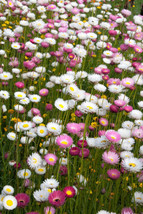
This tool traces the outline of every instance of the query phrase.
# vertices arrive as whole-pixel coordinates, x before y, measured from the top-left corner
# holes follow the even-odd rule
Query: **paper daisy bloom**
[[[14,192],[14,188],[12,186],[8,185],[6,185],[5,187],[4,185],[2,192],[6,194],[7,195],[12,195]]]
[[[23,208],[28,205],[29,201],[30,203],[30,198],[27,194],[23,193],[19,193],[16,195],[15,196],[16,199],[18,204],[16,205],[19,207]]]
[[[44,126],[38,126],[37,131],[37,135],[41,137],[45,137],[48,133],[47,128]]]
[[[57,160],[58,160],[57,156],[51,153],[48,153],[48,154],[44,156],[45,161],[50,165],[53,165],[51,166],[55,165]]]
[[[28,179],[31,175],[31,171],[28,169],[21,169],[23,170],[19,170],[17,173],[17,176],[20,178],[24,179]]]
[[[55,214],[55,210],[56,211],[54,207],[48,207],[50,206],[44,208],[44,214]]]
[[[27,96],[26,95],[24,92],[15,92],[14,95],[15,98],[19,100],[22,99],[23,99]]]
[[[137,173],[135,172],[140,172],[142,170],[143,166],[143,164],[140,160],[140,159],[133,157],[129,158],[127,158],[123,159],[121,164],[124,169],[130,172]]]
[[[114,143],[118,143],[121,139],[121,137],[119,133],[113,130],[108,130],[105,134],[106,137],[110,142]]]
[[[61,126],[58,124],[53,122],[50,122],[47,124],[47,128],[48,132],[49,132],[55,135],[59,135],[61,132]]]
[[[113,165],[118,164],[119,160],[119,157],[117,153],[109,151],[110,152],[105,151],[102,156],[102,159],[107,163]]]
[[[50,193],[48,200],[50,203],[51,204],[57,207],[62,206],[65,202],[66,197],[65,193],[59,190],[57,191],[53,191],[55,192]]]
[[[49,193],[47,191],[43,190],[36,190],[38,191],[34,191],[33,195],[36,201],[43,202],[48,201]]]
[[[74,134],[76,134],[80,132],[81,128],[79,124],[77,123],[68,123],[66,127],[68,132]]]
[[[68,106],[67,102],[60,98],[58,98],[55,102],[54,104],[56,108],[60,110],[61,111],[67,111],[68,110]]]
[[[143,203],[143,193],[141,192],[136,191],[134,194],[133,199],[132,197],[132,202],[136,202],[134,203],[138,204],[142,205]]]
[[[109,169],[107,172],[107,173],[109,177],[110,178],[114,180],[118,179],[120,176],[120,171],[116,169]]]
[[[30,167],[30,168],[34,169],[39,166],[41,165],[42,161],[42,160],[41,156],[37,153],[31,153],[33,154],[29,156],[27,160],[27,162]]]
[[[21,122],[20,124],[20,128],[22,131],[26,131],[31,129],[32,127],[32,123],[29,121],[24,121],[26,122]]]
[[[6,196],[5,196],[3,200],[3,207],[8,210],[12,210],[16,208],[17,206],[17,201],[15,197],[13,196],[8,196],[10,195]]]
[[[72,138],[69,136],[65,134],[61,135],[56,138],[56,143],[62,148],[67,148],[71,146],[73,142]]]
[[[63,191],[66,195],[67,198],[71,198],[75,196],[76,193],[74,188],[72,186],[68,186],[64,188]]]

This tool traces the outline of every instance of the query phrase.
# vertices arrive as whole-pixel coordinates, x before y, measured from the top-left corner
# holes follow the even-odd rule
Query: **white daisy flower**
[[[17,206],[17,201],[15,197],[14,196],[8,195],[9,196],[5,196],[3,200],[3,207],[8,210],[12,210],[16,208]]]
[[[134,194],[133,199],[132,197],[132,202],[136,202],[134,203],[138,204],[142,205],[143,203],[143,193],[141,192],[136,191]]]
[[[20,49],[20,46],[18,42],[13,42],[11,45],[12,48],[17,50]]]
[[[20,128],[22,131],[26,131],[31,129],[32,127],[32,123],[28,121],[24,121],[26,122],[21,122],[20,124]]]
[[[40,167],[36,167],[35,170],[36,174],[42,175],[46,173],[46,167],[38,166]]]
[[[61,111],[67,111],[68,110],[68,106],[67,102],[60,98],[58,98],[55,102],[54,104],[56,108],[60,110]]]
[[[47,128],[44,126],[38,126],[37,129],[37,135],[41,137],[45,137],[48,133]]]
[[[39,124],[43,122],[43,118],[39,116],[34,116],[32,119],[34,123]]]
[[[47,125],[47,128],[48,132],[49,132],[55,135],[60,135],[62,130],[62,127],[58,124],[53,122],[49,122]]]
[[[16,137],[16,134],[14,132],[10,132],[7,134],[7,138],[12,141],[15,141]]]
[[[31,175],[31,171],[28,169],[21,169],[23,170],[19,170],[17,173],[17,176],[20,178],[24,179],[28,179]]]
[[[30,168],[34,169],[39,166],[41,165],[42,161],[42,160],[41,156],[37,153],[31,153],[33,154],[29,156],[27,160],[27,162],[30,167]]]
[[[31,95],[29,95],[29,98],[31,102],[40,102],[41,98],[39,95],[35,94]]]
[[[22,99],[24,99],[26,96],[26,94],[22,92],[15,92],[14,95],[15,98],[19,100]]]
[[[126,158],[121,162],[123,163],[121,163],[124,169],[130,172],[135,172],[133,173],[140,172],[141,171],[143,167],[143,163],[137,158],[132,157],[130,158]]]
[[[47,191],[43,190],[38,190],[34,191],[33,195],[36,201],[41,202],[43,202],[48,201],[49,193]]]
[[[59,182],[55,179],[53,178],[48,179],[44,180],[43,184],[48,188],[57,188],[59,186]]]
[[[4,194],[8,195],[12,195],[14,192],[14,188],[12,186],[8,185],[7,185],[5,186],[4,186],[2,191],[3,191]]]

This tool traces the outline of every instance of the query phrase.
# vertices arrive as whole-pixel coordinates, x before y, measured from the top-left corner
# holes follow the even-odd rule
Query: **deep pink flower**
[[[53,108],[52,104],[48,104],[47,102],[46,106],[46,110],[50,111],[50,110],[54,109]]]
[[[78,147],[83,148],[81,147],[86,147],[87,145],[87,141],[85,140],[79,140],[77,143]]]
[[[59,173],[62,175],[67,175],[68,171],[67,167],[63,165],[61,165],[60,168]]]
[[[113,143],[117,143],[118,142],[121,140],[121,137],[119,133],[113,130],[109,130],[107,131],[106,131],[105,135],[108,140]]]
[[[80,117],[84,114],[80,111],[76,110],[75,113],[75,115],[78,117]]]
[[[115,180],[119,178],[120,176],[120,171],[116,169],[109,169],[107,172],[108,175],[111,179]]]
[[[77,147],[71,147],[69,153],[70,155],[75,156],[79,155],[80,149]]]
[[[79,157],[87,158],[89,155],[89,149],[85,148],[82,148],[81,150],[80,148]]]
[[[65,202],[66,197],[65,193],[59,190],[55,191],[54,191],[51,193],[50,194],[48,198],[48,199],[50,203],[51,204],[57,207],[62,206]]]
[[[15,86],[19,88],[24,88],[24,86],[25,86],[23,82],[17,82],[16,81]]]
[[[110,111],[116,113],[119,111],[119,107],[115,106],[116,105],[111,105],[110,107]]]
[[[30,198],[27,194],[23,193],[17,193],[19,194],[15,195],[15,197],[17,201],[18,205],[16,206],[23,208],[28,205],[28,204],[30,200]]]
[[[67,198],[71,198],[75,196],[76,193],[74,188],[72,186],[68,186],[64,188],[63,191],[66,195]]]
[[[131,112],[133,109],[133,107],[128,105],[124,107],[124,110],[127,112]]]

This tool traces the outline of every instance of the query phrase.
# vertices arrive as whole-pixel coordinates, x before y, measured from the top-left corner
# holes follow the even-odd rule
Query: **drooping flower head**
[[[56,211],[54,207],[48,207],[50,206],[44,208],[44,214],[55,214],[55,210]]]

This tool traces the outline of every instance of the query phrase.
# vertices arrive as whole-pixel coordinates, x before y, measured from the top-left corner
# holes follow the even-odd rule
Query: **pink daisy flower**
[[[55,210],[56,211],[54,207],[48,207],[50,206],[44,208],[44,214],[55,214]]]
[[[107,163],[111,164],[112,165],[117,164],[119,161],[119,157],[117,153],[110,151],[109,152],[105,151],[102,155],[102,159]]]
[[[44,158],[46,162],[50,165],[55,165],[56,161],[58,160],[57,156],[51,153],[49,153],[45,155]]]
[[[71,146],[73,142],[73,139],[69,136],[65,134],[61,135],[56,138],[56,143],[62,148],[66,148]]]
[[[123,83],[121,84],[127,88],[131,88],[134,84],[134,80],[131,78],[127,78],[129,77],[122,79],[121,83]]]
[[[106,138],[113,143],[116,143],[120,141],[121,137],[119,133],[113,130],[108,130],[105,134]]]
[[[51,193],[50,194],[48,198],[48,199],[50,203],[51,204],[57,207],[58,207],[64,204],[65,203],[66,195],[65,193],[59,190],[58,191],[54,191]]]
[[[100,118],[99,121],[100,125],[105,126],[103,127],[108,126],[108,120],[105,118]]]
[[[81,128],[79,124],[75,123],[68,123],[66,127],[69,133],[76,134],[79,132],[80,132]]]

